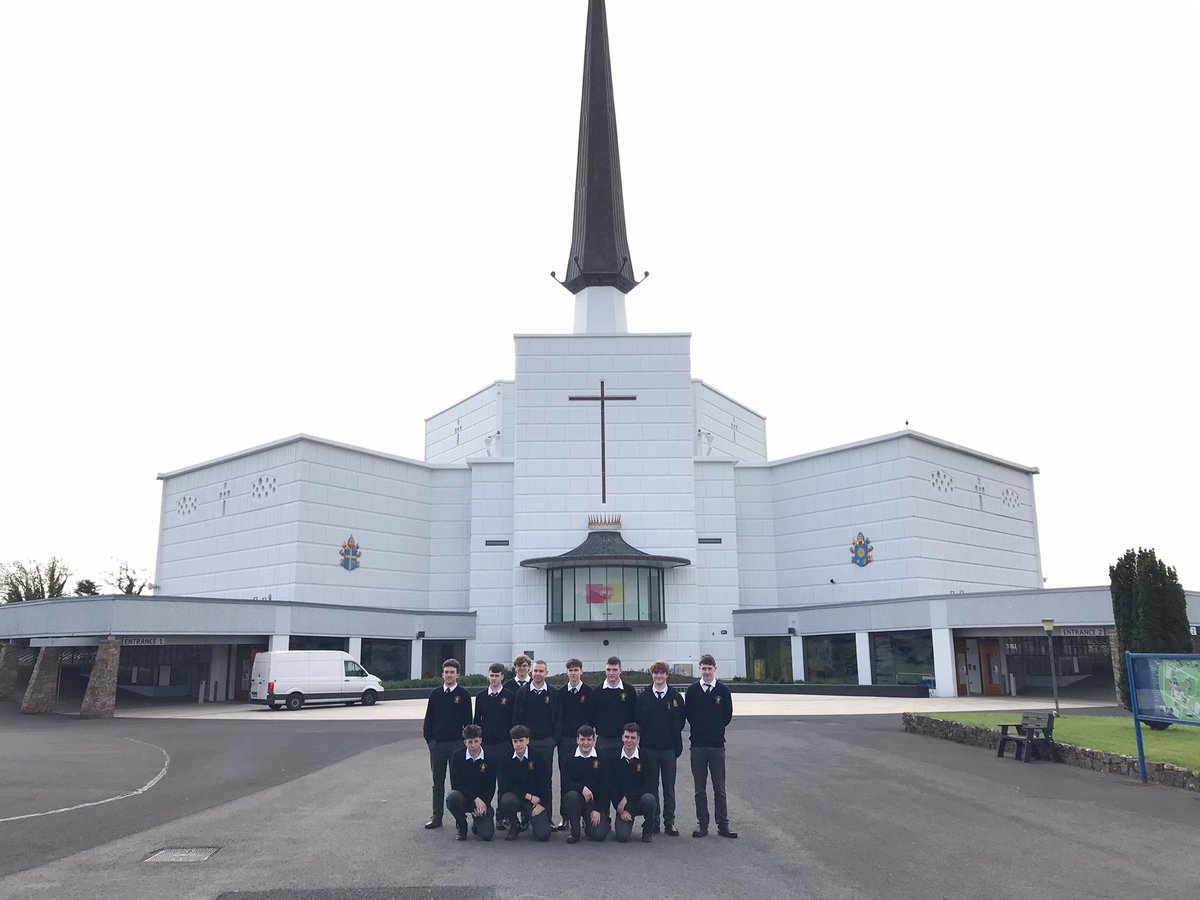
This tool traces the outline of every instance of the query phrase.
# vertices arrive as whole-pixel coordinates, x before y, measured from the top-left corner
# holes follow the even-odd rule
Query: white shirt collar
[[[607,679],[602,686],[605,689],[624,690],[623,680],[619,680],[616,686],[614,687],[608,683]]]
[[[631,759],[640,760],[640,745],[634,752],[632,756],[628,756],[622,747],[621,759]]]
[[[566,686],[568,691],[574,693],[579,691],[582,688],[583,684],[581,681],[578,685],[572,685],[569,681]]]
[[[546,690],[548,686],[548,682],[543,682],[541,687],[536,686],[531,681],[528,686],[531,691],[539,693]]]
[[[528,757],[528,750],[525,756],[519,756],[515,751],[511,757],[518,760],[523,761]]]
[[[704,681],[702,678],[699,683],[701,684],[702,688],[706,687],[710,689],[716,686],[716,680],[710,683]]]
[[[465,756],[467,760],[472,761],[476,761],[484,759],[484,752],[481,746],[479,757],[471,757],[469,749],[465,751]]]
[[[489,687],[488,692],[489,697],[497,696],[502,692],[503,688],[493,691]]]
[[[594,746],[589,754],[585,755],[582,753],[581,749],[577,746],[575,753],[575,757],[580,758],[596,758],[598,755]]]
[[[444,692],[448,694],[453,693],[455,689],[456,691],[457,685],[454,687],[448,687],[443,685]]]

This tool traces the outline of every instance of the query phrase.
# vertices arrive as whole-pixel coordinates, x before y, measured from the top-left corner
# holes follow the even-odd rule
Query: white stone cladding
[[[500,380],[495,382],[447,409],[426,419],[425,460],[430,463],[445,464],[461,462],[475,456],[503,457],[509,453],[507,435],[511,435],[513,382]]]
[[[904,432],[769,464],[756,471],[769,474],[774,517],[764,514],[762,477],[752,478],[753,467],[739,469],[739,526],[743,547],[741,555],[743,606],[800,605],[883,599],[955,592],[1040,587],[1042,583],[1031,470],[913,432]],[[860,531],[872,542],[872,562],[863,568],[852,563],[849,547]],[[776,549],[773,568],[766,560],[772,540]],[[772,567],[775,581],[775,600],[770,600]]]
[[[690,336],[683,334],[648,335],[518,335],[516,341],[513,561],[563,553],[584,541],[589,513],[621,514],[623,536],[633,546],[650,553],[696,559],[696,521]],[[583,634],[574,630],[546,630],[546,576],[542,570],[515,568],[512,609],[514,650],[530,650],[558,664],[569,655],[579,656],[588,668],[601,667],[608,655],[620,655],[627,666],[642,667],[660,656],[675,662],[694,662],[698,655],[699,615],[695,565],[666,571],[665,628]],[[570,395],[597,396],[603,378],[607,394],[636,395],[637,400],[607,403],[607,503],[601,504],[599,407],[597,402],[570,401]]]
[[[696,446],[695,453],[698,457],[731,457],[743,462],[765,462],[767,458],[765,417],[727,396],[701,380],[693,379]]]
[[[465,610],[468,605],[470,552],[470,474],[467,469],[439,467],[306,436],[299,436],[164,476],[162,523],[156,580],[160,593],[193,596],[241,598],[269,596],[282,600],[411,609]],[[362,550],[362,565],[351,572],[341,566],[340,548],[352,536]]]

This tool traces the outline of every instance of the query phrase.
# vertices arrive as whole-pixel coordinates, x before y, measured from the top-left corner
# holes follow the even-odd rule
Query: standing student
[[[542,799],[548,813],[548,821],[553,822],[553,799],[550,793],[554,752],[561,737],[562,721],[558,695],[545,680],[549,668],[544,660],[538,660],[533,663],[530,682],[516,696],[513,723],[526,726],[530,733],[529,750],[545,766],[548,792]],[[556,830],[561,826],[551,824]]]
[[[479,692],[475,698],[474,724],[481,726],[484,752],[499,759],[506,755],[510,744],[509,732],[512,726],[515,695],[504,687],[504,666],[500,663],[491,663],[487,674],[488,686]]]
[[[500,770],[500,798],[498,806],[501,814],[509,820],[510,825],[505,840],[517,840],[522,829],[521,820],[532,829],[535,838],[541,843],[549,840],[551,832],[548,810],[543,804],[543,798],[549,795],[549,772],[529,750],[529,729],[523,725],[514,725],[510,732],[512,752]]]
[[[623,682],[621,660],[615,656],[608,658],[605,668],[606,679],[594,689],[589,700],[592,710],[591,724],[595,726],[597,734],[597,748],[600,754],[615,757],[621,750],[623,728],[626,723],[636,719],[636,693],[633,687]]]
[[[709,815],[706,786],[710,773],[712,778],[718,834],[728,838],[738,838],[738,833],[730,830],[726,791],[725,730],[731,721],[733,712],[731,694],[726,686],[716,680],[717,667],[713,655],[703,654],[699,661],[701,680],[689,686],[685,698],[685,714],[690,727],[690,761],[696,792],[695,796],[698,825],[692,836],[700,839],[708,835]]]
[[[557,690],[561,712],[561,735],[558,746],[558,763],[560,786],[560,811],[566,810],[563,800],[567,789],[565,772],[568,764],[574,757],[577,748],[578,730],[581,725],[591,725],[591,715],[590,696],[593,689],[582,681],[582,663],[577,657],[566,660],[565,666],[569,682]]]
[[[657,817],[658,812],[651,769],[642,758],[639,750],[640,728],[637,723],[630,721],[623,730],[621,751],[611,766],[611,802],[617,813],[614,828],[617,841],[623,843],[630,840],[636,816],[643,816],[642,842],[652,843],[652,824]]]
[[[450,756],[457,750],[462,750],[462,728],[472,723],[471,696],[458,682],[461,665],[457,659],[450,658],[444,661],[442,667],[443,686],[433,690],[428,699],[423,728],[423,735],[429,749],[432,778],[432,815],[424,827],[429,829],[442,827],[445,795],[445,777]]]
[[[483,841],[491,841],[495,832],[494,814],[491,804],[496,788],[496,769],[500,758],[487,755],[482,746],[482,729],[476,724],[464,726],[463,733],[464,753],[454,753],[451,757],[449,770],[452,789],[446,798],[446,806],[455,820],[457,828],[456,841],[468,840],[467,814],[472,815],[474,820],[472,829]]]
[[[527,685],[531,679],[530,674],[532,663],[530,657],[524,654],[520,654],[513,659],[515,677],[504,682],[504,687],[512,692],[515,696],[521,688]]]
[[[603,843],[610,829],[608,814],[609,800],[610,760],[599,756],[595,749],[595,732],[591,725],[583,724],[577,728],[575,750],[562,771],[563,813],[571,832],[567,840],[568,844],[578,843],[581,837],[581,828],[590,840]]]
[[[669,836],[679,836],[674,822],[676,806],[675,787],[678,759],[683,749],[682,730],[685,719],[685,698],[668,685],[669,664],[663,660],[655,660],[650,668],[653,683],[638,696],[636,703],[636,720],[641,727],[640,748],[644,759],[654,774],[654,780],[661,789],[662,830]],[[659,831],[659,822],[655,821],[653,831]]]

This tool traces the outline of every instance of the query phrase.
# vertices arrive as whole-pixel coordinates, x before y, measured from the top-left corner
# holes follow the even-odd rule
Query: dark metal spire
[[[639,283],[634,279],[626,233],[605,6],[604,0],[589,0],[585,52],[571,251],[564,284],[574,295],[590,286],[612,286],[626,294]]]

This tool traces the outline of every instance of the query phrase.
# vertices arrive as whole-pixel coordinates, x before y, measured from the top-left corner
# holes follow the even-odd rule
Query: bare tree
[[[127,561],[121,561],[117,563],[116,569],[106,574],[106,582],[119,593],[129,595],[140,595],[148,585],[149,580],[144,570],[132,567]]]

